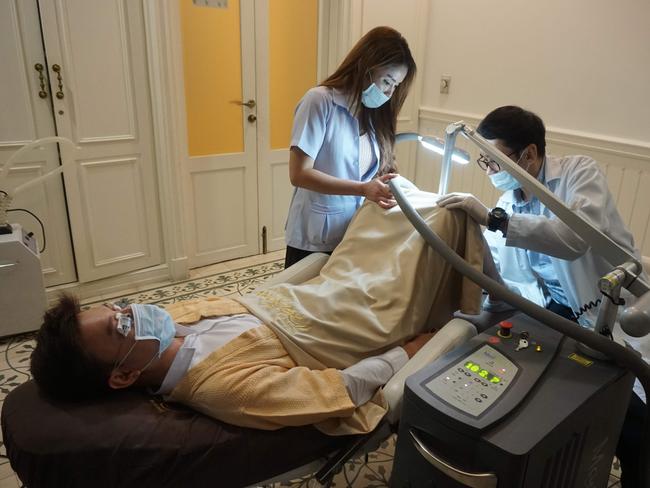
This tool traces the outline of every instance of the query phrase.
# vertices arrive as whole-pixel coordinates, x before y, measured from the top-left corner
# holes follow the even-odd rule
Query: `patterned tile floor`
[[[122,295],[92,299],[84,303],[84,308],[108,300],[129,302],[152,303],[161,305],[199,297],[241,295],[253,289],[269,277],[283,269],[283,252],[276,252],[268,255],[255,256],[194,270],[190,274],[191,279],[176,283],[166,284],[153,288]],[[332,486],[338,488],[382,488],[388,486],[392,465],[395,439],[392,437],[382,444],[378,450],[368,454],[367,459],[361,458],[347,463],[342,471],[334,479]],[[29,379],[29,359],[34,346],[34,334],[32,333],[0,339],[0,406],[9,392],[18,385]],[[22,484],[13,471],[5,455],[4,445],[0,442],[0,488],[20,488]],[[283,483],[275,483],[272,488],[288,487],[295,488],[305,488],[312,486],[306,478]],[[621,487],[618,478],[619,472],[615,462],[608,488]]]

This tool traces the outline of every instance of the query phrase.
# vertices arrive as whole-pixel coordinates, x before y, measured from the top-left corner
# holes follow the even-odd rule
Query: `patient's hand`
[[[402,346],[410,360],[435,334],[435,332],[431,332],[427,333],[420,334],[416,336]]]

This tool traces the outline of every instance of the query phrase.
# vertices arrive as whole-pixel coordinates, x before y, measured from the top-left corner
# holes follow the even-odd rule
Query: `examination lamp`
[[[396,135],[396,143],[412,140],[418,140],[423,147],[438,154],[443,155],[445,154],[445,143],[442,139],[432,136],[423,136],[419,134],[411,132],[401,133]],[[468,164],[470,161],[470,157],[469,153],[459,148],[455,148],[451,157],[451,160],[460,164]]]

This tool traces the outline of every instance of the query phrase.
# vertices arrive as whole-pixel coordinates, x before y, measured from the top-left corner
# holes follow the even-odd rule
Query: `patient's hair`
[[[339,89],[351,96],[352,106],[357,107],[360,128],[362,132],[374,133],[380,149],[381,163],[379,174],[395,171],[393,148],[397,123],[397,116],[406,98],[417,71],[417,67],[406,40],[398,31],[390,27],[383,26],[371,29],[358,41],[334,73],[321,83],[322,86]],[[378,68],[401,64],[405,65],[408,71],[404,80],[395,89],[389,101],[376,109],[369,109],[361,104],[361,94],[371,83],[371,71]]]
[[[519,154],[526,147],[533,142],[537,147],[538,156],[543,157],[545,153],[545,127],[541,118],[534,113],[517,106],[503,106],[492,111],[481,121],[477,128],[477,132],[488,140],[499,139],[508,147]]]
[[[78,317],[80,307],[77,299],[71,295],[65,294],[59,298],[58,302],[45,313],[43,323],[37,335],[35,349],[31,357],[31,372],[34,379],[43,392],[53,398],[63,400],[80,400],[98,396],[109,391],[107,380],[109,371],[107,367],[86,353],[82,345]]]

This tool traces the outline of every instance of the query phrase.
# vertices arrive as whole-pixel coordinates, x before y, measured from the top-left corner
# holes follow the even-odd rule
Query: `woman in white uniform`
[[[360,39],[335,72],[319,85],[309,90],[296,107],[290,147],[289,174],[294,190],[286,225],[287,252],[285,262],[287,267],[313,252],[331,252],[341,240],[350,220],[365,197],[386,209],[396,204],[386,182],[396,175],[393,151],[398,113],[404,102],[416,71],[416,66],[405,38],[397,31],[388,27],[376,27]]]
[[[464,210],[479,224],[487,226],[485,236],[500,274],[506,285],[526,298],[564,317],[588,327],[595,325],[597,307],[601,299],[597,280],[611,270],[611,266],[567,225],[559,219],[534,196],[526,193],[515,178],[501,169],[498,163],[483,154],[477,162],[490,178],[495,187],[504,192],[494,209],[490,210],[472,194],[452,193],[438,200],[439,206]],[[540,116],[516,106],[503,106],[489,113],[477,127],[477,132],[529,173],[572,210],[589,221],[602,232],[640,261],[631,232],[626,228],[607,185],[606,177],[593,159],[587,156],[553,157],[545,153],[545,128]],[[622,488],[639,487],[639,453],[645,406],[637,394],[633,392],[616,453],[622,464]],[[633,342],[647,360],[647,342],[625,337],[629,342]],[[496,305],[488,300],[483,308],[489,311]]]

